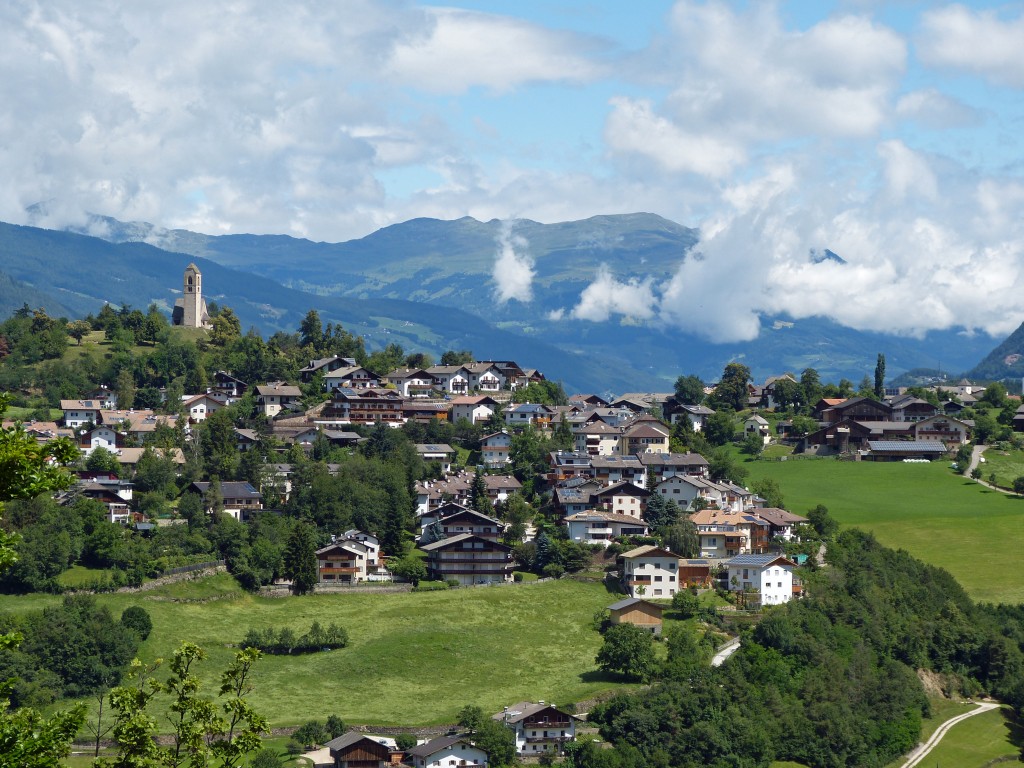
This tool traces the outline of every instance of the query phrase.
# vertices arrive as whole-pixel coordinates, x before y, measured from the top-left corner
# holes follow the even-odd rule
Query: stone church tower
[[[206,303],[202,296],[202,276],[200,271],[194,263],[190,263],[185,270],[183,280],[183,297],[176,300],[174,309],[172,313],[172,323],[179,326],[198,328],[205,328],[210,326]]]

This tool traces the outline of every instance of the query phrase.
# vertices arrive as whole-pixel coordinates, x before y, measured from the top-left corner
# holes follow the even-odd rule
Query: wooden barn
[[[649,631],[656,636],[660,636],[662,629],[662,623],[663,606],[638,598],[626,598],[609,606],[611,624],[632,624]]]

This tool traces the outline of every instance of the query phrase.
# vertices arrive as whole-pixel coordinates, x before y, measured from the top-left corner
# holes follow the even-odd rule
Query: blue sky
[[[8,183],[0,192],[0,219],[20,222],[30,204],[49,200],[51,227],[81,221],[86,211],[211,233],[282,233],[336,242],[415,216],[563,220],[647,210],[700,230],[702,259],[682,259],[670,284],[623,280],[609,264],[565,317],[591,321],[628,317],[685,328],[718,340],[751,338],[764,314],[828,315],[849,326],[914,334],[957,325],[1003,335],[1024,321],[1024,166],[1021,155],[1024,132],[1024,19],[1021,3],[765,2],[548,0],[432,3],[379,0],[213,3],[185,0],[168,5],[110,0],[94,2],[16,0],[0,8],[0,169]],[[494,273],[514,281],[498,294],[510,301],[528,301],[531,253],[513,227],[495,252],[513,259]],[[828,247],[848,264],[811,264],[809,250]]]

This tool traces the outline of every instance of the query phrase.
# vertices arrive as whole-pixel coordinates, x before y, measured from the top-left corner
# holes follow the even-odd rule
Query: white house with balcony
[[[679,589],[679,565],[681,558],[668,550],[650,545],[645,545],[631,550],[619,556],[620,573],[627,591],[631,597],[664,598],[672,598]]]
[[[724,563],[727,569],[727,589],[737,592],[757,593],[761,605],[776,605],[789,602],[793,595],[793,574],[796,564],[783,556],[772,554],[747,554],[734,557]]]

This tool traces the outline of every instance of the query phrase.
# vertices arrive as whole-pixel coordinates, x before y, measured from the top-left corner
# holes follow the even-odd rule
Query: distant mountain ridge
[[[968,378],[986,380],[1003,380],[1010,379],[1019,382],[1024,376],[1024,324],[1021,324],[1010,336],[997,346],[979,363],[967,373]]]
[[[855,382],[872,373],[878,352],[885,353],[890,372],[926,366],[962,372],[979,360],[994,341],[951,331],[931,332],[921,340],[850,329],[826,318],[764,318],[761,336],[750,342],[718,345],[673,329],[641,325],[619,317],[603,323],[553,318],[552,310],[572,308],[603,266],[619,280],[639,279],[668,280],[697,241],[698,232],[650,213],[594,216],[581,221],[544,224],[528,220],[500,221],[413,219],[344,243],[319,243],[281,235],[207,235],[94,216],[76,234],[31,228],[0,227],[0,269],[42,291],[45,287],[72,312],[95,312],[100,300],[144,306],[154,300],[171,307],[186,261],[199,260],[211,298],[234,307],[247,327],[252,324],[264,332],[296,329],[306,309],[316,306],[324,317],[366,337],[372,348],[392,341],[437,354],[448,348],[465,348],[487,357],[512,357],[576,388],[597,391],[669,391],[679,373],[694,373],[713,381],[730,360],[747,364],[759,382],[769,375],[815,366],[826,380],[849,378]],[[492,272],[497,253],[510,246],[532,269],[532,302],[497,302]],[[50,249],[61,258],[44,264],[30,257],[35,250]],[[842,258],[828,250],[808,256],[838,263]],[[62,270],[60,260],[89,266]]]

